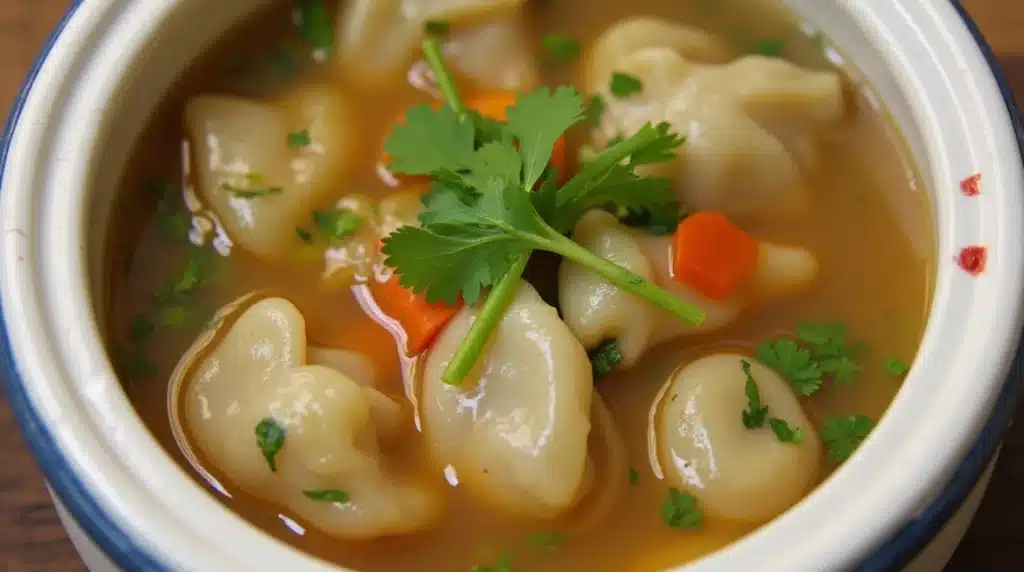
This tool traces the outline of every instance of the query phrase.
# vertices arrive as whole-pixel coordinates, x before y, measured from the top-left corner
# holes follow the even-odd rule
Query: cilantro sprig
[[[585,249],[565,236],[587,210],[612,203],[628,208],[660,208],[675,201],[666,179],[638,177],[636,166],[669,160],[683,140],[669,131],[668,124],[648,125],[597,155],[563,186],[557,185],[557,174],[550,164],[554,144],[567,130],[584,119],[584,97],[572,87],[541,88],[518,97],[515,105],[506,109],[506,123],[487,120],[467,110],[446,67],[436,38],[427,38],[423,44],[424,57],[432,68],[447,105],[437,109],[425,105],[411,108],[384,145],[392,160],[390,169],[397,173],[430,177],[434,181],[428,204],[420,216],[421,226],[405,226],[387,237],[382,248],[387,264],[396,269],[401,285],[434,301],[476,303],[486,288],[491,289],[476,319],[442,377],[446,382],[458,385],[468,374],[506,310],[533,250],[547,250],[586,267],[623,289],[645,299],[688,322],[699,325],[706,315],[703,310],[656,286],[644,278]]]
[[[784,376],[800,396],[810,396],[820,390],[826,378],[830,378],[838,385],[848,385],[854,382],[861,368],[856,359],[867,347],[861,343],[848,343],[845,325],[840,323],[804,323],[797,326],[797,339],[785,338],[764,340],[758,348],[758,359]]]
[[[826,447],[828,455],[834,462],[841,463],[848,459],[868,436],[875,426],[874,422],[870,417],[859,415],[849,415],[836,418],[828,418],[824,424],[819,430],[819,434]]]

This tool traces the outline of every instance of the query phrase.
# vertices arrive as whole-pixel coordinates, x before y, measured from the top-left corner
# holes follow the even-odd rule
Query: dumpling
[[[638,297],[619,288],[586,268],[567,260],[561,263],[558,276],[559,304],[566,323],[585,348],[592,349],[609,339],[614,339],[623,357],[622,367],[630,367],[636,363],[646,350],[661,342],[683,335],[711,332],[731,324],[743,310],[759,302],[805,290],[811,285],[818,272],[817,261],[811,253],[801,248],[760,241],[756,269],[742,291],[726,301],[711,300],[673,278],[671,269],[672,249],[670,238],[649,235],[623,226],[611,213],[595,210],[586,214],[577,225],[572,236],[574,241],[604,258],[630,270],[704,309],[708,317],[699,327],[691,325]]]
[[[359,132],[347,102],[334,90],[323,87],[307,87],[295,91],[277,103],[266,103],[230,96],[199,96],[189,102],[184,113],[195,163],[193,171],[199,196],[211,208],[234,242],[256,256],[270,260],[281,260],[293,254],[297,243],[296,228],[307,223],[313,209],[329,197],[341,175],[351,168],[350,160],[354,155],[354,135]],[[308,132],[308,144],[289,146],[289,134]]]
[[[777,516],[799,501],[816,484],[821,468],[821,444],[812,425],[785,380],[769,367],[739,354],[722,353],[701,358],[678,369],[669,379],[661,395],[660,411],[652,417],[651,438],[653,458],[658,458],[666,483],[693,493],[706,514],[741,521],[763,523]],[[746,407],[744,360],[750,364],[750,373],[758,387],[763,406],[768,407],[768,418],[782,419],[792,429],[802,432],[802,442],[785,444],[777,438],[767,422],[760,428],[749,429],[744,425],[741,413]]]
[[[452,30],[444,45],[449,64],[457,72],[491,89],[516,89],[529,86],[524,82],[535,82],[538,74],[531,58],[525,28],[517,17],[526,0],[426,0],[415,2],[404,0],[355,0],[341,3],[337,40],[339,66],[349,81],[374,89],[402,79],[412,63],[424,36],[425,23],[432,20],[451,22]]]
[[[673,178],[683,203],[699,210],[715,210],[733,215],[751,214],[777,216],[803,211],[811,197],[804,175],[816,165],[814,137],[842,118],[844,103],[840,74],[803,68],[778,58],[750,55],[722,64],[720,45],[702,33],[668,25],[628,21],[609,30],[597,41],[588,66],[588,89],[603,95],[607,106],[594,136],[601,145],[616,137],[635,132],[646,123],[668,122],[685,140],[677,161],[648,168],[647,173]],[[642,81],[642,91],[625,98],[616,98],[609,89],[613,72],[626,73]]]
[[[411,428],[410,416],[397,401],[333,368],[337,365],[355,373],[366,367],[351,355],[330,350],[310,351],[310,359],[328,365],[306,365],[307,352],[303,317],[289,301],[277,297],[259,300],[240,315],[213,349],[189,372],[183,406],[185,424],[193,442],[211,464],[233,484],[252,496],[286,507],[326,533],[350,540],[411,533],[430,527],[440,519],[442,506],[437,493],[414,479],[397,474],[387,467],[386,456],[399,447]],[[284,442],[274,458],[276,470],[272,470],[257,441],[255,427],[269,417],[285,429]],[[348,500],[316,501],[317,491],[344,491]]]
[[[427,357],[421,388],[420,414],[423,430],[440,463],[454,468],[460,485],[486,504],[514,514],[538,518],[552,518],[570,511],[584,492],[593,391],[592,370],[586,352],[558,316],[557,311],[543,301],[531,285],[523,281],[475,369],[460,388],[445,383],[440,377],[476,317],[477,307],[464,307],[441,333]]]

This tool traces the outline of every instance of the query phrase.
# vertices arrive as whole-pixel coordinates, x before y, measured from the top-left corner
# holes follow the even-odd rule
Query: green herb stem
[[[674,294],[659,287],[637,274],[603,258],[584,248],[546,224],[541,223],[541,229],[550,241],[546,249],[587,267],[624,290],[645,299],[685,321],[695,326],[701,325],[706,318],[706,311],[683,300]]]
[[[517,285],[525,269],[530,256],[530,250],[518,256],[484,301],[479,313],[443,374],[442,378],[446,383],[459,386],[472,369],[480,356],[486,343],[500,322],[515,295]]]
[[[468,114],[453,78],[446,66],[438,38],[429,37],[423,40],[422,47],[425,59],[433,72],[437,83],[444,97],[446,104],[464,120]]]

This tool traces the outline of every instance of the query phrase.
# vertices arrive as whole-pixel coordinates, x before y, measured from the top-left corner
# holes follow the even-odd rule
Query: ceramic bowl
[[[86,0],[74,3],[43,50],[14,108],[3,140],[0,270],[3,376],[9,402],[61,508],[69,532],[93,571],[325,571],[338,569],[277,542],[231,513],[187,477],[150,435],[122,391],[103,346],[104,244],[116,184],[129,152],[162,94],[191,60],[246,12],[264,3],[197,0]],[[958,3],[941,0],[890,2],[791,0],[790,4],[810,25],[824,32],[874,90],[904,134],[930,194],[938,231],[938,264],[930,319],[918,358],[892,407],[852,460],[796,507],[751,535],[687,568],[696,572],[940,569],[962,535],[984,490],[984,476],[1015,405],[1021,371],[1014,357],[1020,340],[1024,281],[1024,193],[1018,112],[985,43]]]

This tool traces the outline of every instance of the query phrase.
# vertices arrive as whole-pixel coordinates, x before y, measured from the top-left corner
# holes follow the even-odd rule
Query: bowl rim
[[[171,570],[148,547],[107,514],[69,462],[29,396],[14,357],[6,315],[0,307],[0,368],[8,401],[27,442],[55,493],[94,542],[123,570]],[[1024,369],[1023,344],[1018,344],[1012,367],[983,429],[947,484],[914,519],[908,522],[859,566],[857,570],[893,570],[911,560],[964,500],[992,457],[1014,411]],[[32,66],[11,110],[5,129],[0,158],[0,184],[7,173],[7,161],[14,134],[40,71],[54,47],[84,0],[73,0],[67,11],[46,41]],[[1024,162],[1024,127],[1011,91],[990,48],[973,21],[958,0],[949,0],[987,61],[989,72],[998,85],[1016,140],[1018,153]]]

